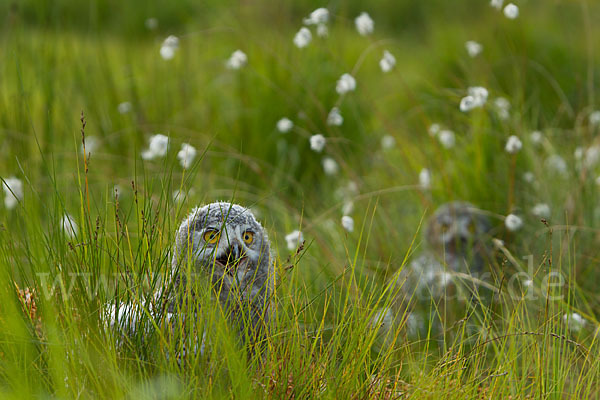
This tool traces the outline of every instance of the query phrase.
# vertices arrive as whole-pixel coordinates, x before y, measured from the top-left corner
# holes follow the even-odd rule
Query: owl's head
[[[462,265],[467,265],[471,271],[479,271],[483,266],[483,262],[486,249],[486,239],[491,228],[489,220],[481,211],[471,204],[466,202],[450,202],[439,207],[429,221],[425,233],[428,244],[435,252],[437,256],[444,259],[449,267],[455,270],[463,270]]]
[[[229,295],[230,290],[234,288],[245,297],[253,297],[260,292],[268,292],[268,281],[273,269],[270,259],[270,246],[267,234],[250,210],[237,204],[225,202],[216,202],[194,209],[179,227],[176,239],[173,265],[183,272],[188,262],[191,266],[192,273],[210,277],[214,287],[218,285],[220,296]]]

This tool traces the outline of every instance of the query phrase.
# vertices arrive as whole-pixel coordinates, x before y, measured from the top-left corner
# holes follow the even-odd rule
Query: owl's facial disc
[[[472,241],[470,238],[462,236],[457,235],[457,236],[451,238],[443,244],[445,248],[447,254],[452,255],[463,255],[468,252],[468,250]]]
[[[433,243],[437,243],[443,251],[445,257],[449,259],[465,257],[469,257],[473,249],[475,242],[477,231],[477,224],[471,216],[462,214],[458,215],[454,214],[445,215],[441,217],[438,227],[438,232],[433,238]]]
[[[252,260],[256,257],[256,248],[260,239],[260,235],[250,226],[245,224],[234,226],[230,224],[222,224],[220,225],[210,225],[204,229],[199,231],[195,236],[196,240],[195,245],[197,249],[199,259],[203,259],[205,266],[211,270],[215,268],[219,275],[227,276],[234,281],[242,280],[250,269]]]

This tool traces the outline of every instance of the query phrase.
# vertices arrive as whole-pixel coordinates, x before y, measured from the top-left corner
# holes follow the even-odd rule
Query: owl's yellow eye
[[[215,230],[208,230],[204,232],[203,238],[206,243],[212,244],[216,243],[219,239],[220,235],[220,232]]]
[[[243,233],[242,237],[245,243],[249,245],[250,244],[253,242],[254,237],[254,233],[250,231],[247,231]]]

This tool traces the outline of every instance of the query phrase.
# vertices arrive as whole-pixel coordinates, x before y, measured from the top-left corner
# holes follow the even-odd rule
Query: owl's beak
[[[230,264],[234,264],[238,262],[241,254],[241,250],[239,246],[235,241],[234,243],[232,243],[227,251],[228,263]]]
[[[232,274],[236,271],[239,265],[241,264],[245,257],[245,253],[241,245],[234,240],[223,255],[217,258],[217,262],[222,265],[225,269],[227,273]]]

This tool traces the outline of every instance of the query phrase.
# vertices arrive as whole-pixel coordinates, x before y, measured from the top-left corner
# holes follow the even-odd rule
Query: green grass
[[[597,163],[586,165],[574,157],[575,148],[598,145],[599,128],[588,121],[599,94],[599,6],[592,1],[519,2],[521,17],[511,22],[484,1],[377,1],[367,5],[354,1],[334,1],[328,38],[315,37],[306,49],[297,49],[291,42],[304,17],[320,5],[304,0],[289,4],[210,2],[90,2],[27,0],[15,7],[0,5],[4,23],[0,35],[0,178],[17,177],[24,182],[24,196],[15,209],[0,206],[0,398],[510,398],[595,398],[600,396],[598,231],[600,224]],[[149,301],[168,275],[175,229],[193,206],[224,199],[250,206],[268,232],[277,257],[276,311],[263,360],[248,359],[218,312],[176,328],[175,333],[211,331],[204,356],[190,352],[182,359],[168,329],[146,309],[137,319],[138,332],[126,336],[100,318],[107,303]],[[452,200],[466,200],[489,212],[494,225],[493,236],[505,242],[495,250],[490,267],[495,300],[419,304],[424,327],[418,334],[410,331],[411,320],[400,301],[405,292],[394,283],[399,271],[425,249],[422,226],[437,206]],[[461,114],[458,105],[468,86],[488,87],[490,98],[485,108]],[[167,157],[145,162],[140,156],[154,133],[168,134],[171,142]],[[456,146],[447,150],[426,132],[433,122],[456,132]],[[175,157],[182,143],[191,143],[200,153],[190,170],[183,170]],[[353,19],[362,10],[375,19],[375,34],[363,38],[354,30]],[[159,58],[160,43],[171,33],[180,37],[180,46],[173,61]],[[347,71],[356,76],[357,90],[339,98],[335,90],[336,80]],[[225,61],[238,47],[248,55],[248,65],[237,72],[225,69]],[[80,153],[82,111],[87,140],[94,136],[100,144],[88,160]],[[307,241],[299,253],[287,250],[285,235],[299,228]],[[348,200],[354,201],[354,233],[341,227],[342,208]],[[502,218],[512,211],[523,217],[524,227],[514,234],[505,229]],[[501,95],[512,103],[508,120],[499,119],[491,103]],[[383,74],[377,65],[385,48],[399,61],[391,73]],[[320,132],[329,139],[323,154],[311,151],[308,138]],[[523,149],[514,157],[503,150],[511,133],[523,139]],[[14,285],[32,291],[37,309],[24,308]],[[327,113],[337,104],[345,120],[340,128],[326,125]],[[546,225],[530,212],[536,203],[547,203],[552,211]],[[566,175],[554,173],[545,160],[559,154],[567,163]],[[481,55],[471,60],[464,49],[465,40],[476,40],[485,46]],[[61,217],[71,214],[79,229],[72,239],[63,232]],[[333,157],[341,168],[335,177],[323,173],[322,157]],[[282,135],[274,127],[282,116],[294,120],[294,130]],[[432,171],[431,190],[418,187],[420,169]],[[575,312],[587,320],[579,331],[562,318]],[[390,309],[393,322],[378,330],[381,309]],[[380,141],[385,134],[395,137],[396,147],[384,151]],[[154,32],[143,27],[147,17],[158,17],[159,27]],[[533,129],[545,134],[541,146],[529,140]],[[121,115],[116,107],[125,100],[132,103],[132,111]],[[560,272],[562,285],[548,285],[548,275]],[[181,202],[172,197],[176,189],[186,194]],[[210,297],[198,300],[210,310]],[[522,177],[532,171],[535,184]]]

